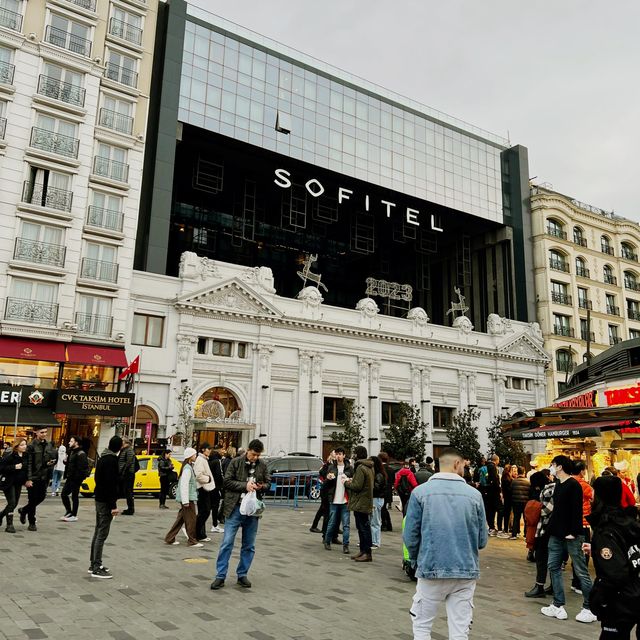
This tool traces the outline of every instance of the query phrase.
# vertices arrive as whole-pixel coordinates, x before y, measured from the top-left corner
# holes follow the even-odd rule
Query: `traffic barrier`
[[[318,472],[279,472],[271,474],[271,484],[264,497],[269,506],[281,506],[285,507],[296,508],[312,504],[320,498],[320,482]]]

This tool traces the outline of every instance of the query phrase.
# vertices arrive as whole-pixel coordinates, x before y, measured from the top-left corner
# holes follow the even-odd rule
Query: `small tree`
[[[364,442],[364,436],[361,434],[365,424],[363,407],[355,404],[353,399],[342,398],[343,410],[341,415],[337,416],[336,424],[340,431],[335,431],[330,434],[330,439],[344,447],[348,455],[354,447]]]
[[[420,411],[417,407],[401,402],[398,406],[397,415],[392,417],[392,423],[386,431],[386,439],[381,448],[393,458],[403,460],[409,457],[423,458],[426,450],[426,426],[421,417]]]
[[[489,455],[496,454],[498,455],[502,463],[507,463],[516,464],[520,466],[524,465],[527,457],[522,443],[511,438],[508,432],[503,430],[502,425],[504,418],[503,416],[496,416],[491,422],[488,429],[489,451]]]
[[[469,408],[456,414],[453,418],[452,423],[445,426],[446,435],[448,436],[450,446],[455,448],[467,459],[473,464],[477,464],[481,457],[477,421],[481,414],[473,408]]]
[[[193,425],[192,421],[193,415],[193,396],[191,388],[185,384],[177,397],[177,404],[179,424],[177,435],[179,434],[183,436],[183,443],[185,447],[190,446],[193,440]]]

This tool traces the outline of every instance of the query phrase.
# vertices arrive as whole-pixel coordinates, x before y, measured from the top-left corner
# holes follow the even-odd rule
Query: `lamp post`
[[[19,415],[19,410],[22,400],[22,387],[16,400],[16,406],[14,422],[14,445],[16,444],[17,438],[17,431]]]

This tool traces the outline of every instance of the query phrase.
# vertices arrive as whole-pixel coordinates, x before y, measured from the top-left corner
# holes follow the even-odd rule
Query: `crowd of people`
[[[568,619],[563,571],[571,561],[571,590],[582,596],[582,606],[574,618],[581,623],[602,622],[601,640],[627,639],[640,620],[640,525],[636,508],[635,483],[616,466],[607,467],[599,478],[588,480],[585,462],[555,455],[548,468],[526,471],[521,465],[501,465],[497,455],[481,459],[474,469],[454,448],[442,451],[437,470],[431,457],[419,462],[410,457],[397,469],[384,451],[371,457],[364,446],[355,446],[349,458],[343,447],[333,450],[320,471],[321,501],[310,531],[320,533],[325,551],[337,545],[357,563],[372,563],[374,550],[382,545],[382,532],[393,530],[389,511],[395,506],[402,511],[407,558],[417,582],[411,613],[415,640],[428,640],[439,604],[445,602],[451,638],[467,638],[472,619],[474,590],[479,574],[479,553],[490,537],[520,540],[524,531],[528,560],[536,565],[536,580],[524,598],[552,598],[552,603],[541,608],[542,615],[559,620]],[[207,522],[212,517],[212,532],[222,533],[211,590],[224,588],[237,532],[241,530],[240,558],[236,570],[237,584],[245,589],[252,586],[248,576],[255,554],[255,543],[263,506],[262,499],[271,481],[263,456],[264,444],[256,438],[245,451],[223,457],[204,442],[197,450],[187,446],[178,476],[169,451],[159,455],[160,509],[165,509],[170,487],[176,483],[177,518],[163,539],[166,544],[177,545],[182,530],[189,546],[200,547],[208,541]],[[6,520],[6,533],[15,533],[14,512],[30,531],[37,531],[37,506],[44,500],[51,480],[51,495],[57,495],[64,477],[61,499],[65,522],[77,522],[79,488],[89,472],[90,461],[76,436],[56,450],[41,428],[30,443],[20,438],[0,460],[0,484],[7,502],[0,514],[0,525]],[[89,574],[95,578],[111,579],[111,572],[103,563],[103,551],[114,515],[134,515],[133,484],[137,460],[129,440],[114,435],[95,465],[95,529],[91,544]],[[351,513],[358,533],[359,550],[350,554]],[[23,486],[27,492],[27,504],[17,509]],[[587,565],[592,557],[596,579],[592,579]],[[117,499],[124,498],[128,508],[118,511]],[[396,492],[400,506],[393,501]]]

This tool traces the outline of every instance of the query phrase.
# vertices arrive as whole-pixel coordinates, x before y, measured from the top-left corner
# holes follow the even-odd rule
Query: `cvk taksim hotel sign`
[[[274,180],[274,184],[283,189],[288,189],[292,187],[291,172],[285,169],[279,168],[274,171],[275,176]],[[311,178],[305,184],[305,188],[312,197],[317,198],[325,193],[325,189],[322,183],[316,178]],[[403,207],[406,223],[417,226],[421,224],[419,220],[420,211],[410,207]],[[337,190],[337,200],[339,205],[348,200],[351,200],[354,195],[354,190],[339,186]],[[386,218],[391,218],[392,214],[398,210],[396,202],[380,199],[377,204],[382,205],[383,210],[386,214]],[[435,217],[432,213],[430,216],[430,230],[436,232],[443,232],[443,229],[437,226]],[[369,194],[364,194],[363,204],[365,211],[370,212],[372,203]]]

